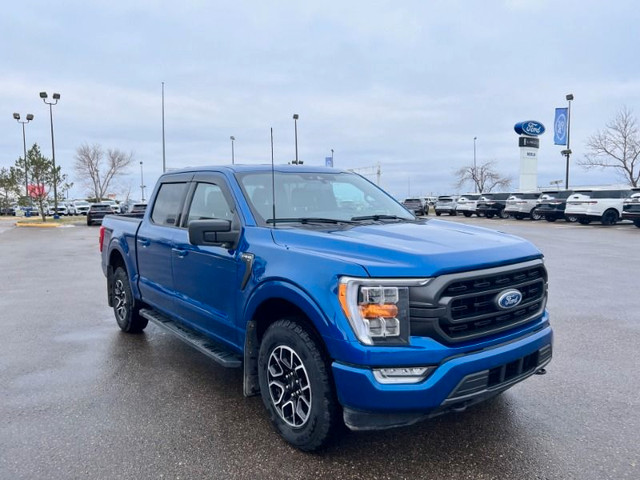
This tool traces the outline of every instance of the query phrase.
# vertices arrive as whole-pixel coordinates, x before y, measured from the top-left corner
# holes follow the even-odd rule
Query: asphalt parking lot
[[[151,324],[142,335],[121,334],[106,303],[106,283],[101,271],[96,227],[77,226],[50,229],[14,228],[5,221],[0,222],[0,466],[0,479],[154,479],[158,478],[211,479],[605,479],[640,479],[640,299],[638,286],[640,230],[630,224],[607,226],[453,217],[453,221],[495,228],[531,239],[545,254],[550,278],[549,308],[555,332],[555,354],[545,376],[534,376],[495,399],[458,414],[452,414],[402,429],[368,433],[344,433],[326,452],[303,454],[283,442],[271,429],[259,397],[243,398],[241,371],[226,370]]]

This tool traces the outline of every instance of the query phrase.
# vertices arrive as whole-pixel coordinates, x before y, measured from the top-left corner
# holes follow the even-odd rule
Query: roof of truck
[[[225,171],[233,173],[260,172],[270,172],[272,167],[271,164],[258,164],[248,165],[237,164],[233,165],[221,165],[199,166],[189,167],[181,169],[167,171],[166,174],[171,174],[195,172],[210,171]],[[348,171],[316,165],[303,165],[276,164],[273,168],[278,172],[324,173],[353,173]]]

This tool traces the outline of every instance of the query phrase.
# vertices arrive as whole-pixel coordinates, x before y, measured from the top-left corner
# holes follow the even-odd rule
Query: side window
[[[186,183],[166,183],[161,185],[156,198],[151,216],[152,222],[159,225],[170,226],[176,226],[179,224],[180,208],[186,187]]]
[[[193,220],[208,219],[213,219],[213,218],[230,220],[234,219],[232,210],[224,196],[222,190],[218,185],[206,183],[198,183],[189,209],[187,223]]]

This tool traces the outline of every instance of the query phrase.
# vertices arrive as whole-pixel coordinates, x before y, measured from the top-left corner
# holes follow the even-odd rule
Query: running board
[[[233,368],[241,367],[242,363],[241,357],[219,343],[215,342],[201,334],[183,326],[174,321],[170,318],[152,309],[142,309],[138,312],[141,316],[175,335],[183,341],[211,358],[224,367]]]

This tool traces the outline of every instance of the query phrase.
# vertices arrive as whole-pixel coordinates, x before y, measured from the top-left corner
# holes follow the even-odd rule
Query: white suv
[[[459,197],[457,201],[456,210],[457,213],[462,213],[466,217],[470,217],[474,214],[477,214],[476,210],[477,202],[481,195],[482,194],[471,193],[473,194],[464,194]]]
[[[595,189],[591,190],[575,190],[573,195],[568,198],[565,213],[566,216],[575,216],[580,224],[586,225],[594,221],[599,221],[604,225],[614,225],[621,217],[624,199],[630,195],[631,190],[626,190],[612,189],[606,190]]]
[[[540,220],[542,216],[536,209],[538,204],[537,200],[541,197],[541,192],[528,192],[526,193],[515,193],[508,198],[506,203],[505,212],[518,220],[521,220],[527,217],[531,217],[532,220]]]
[[[86,215],[89,210],[90,206],[90,203],[86,201],[81,200],[77,200],[70,203],[70,211],[75,215]]]

